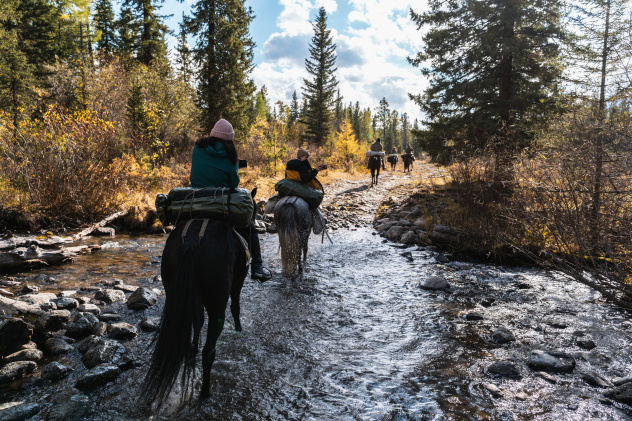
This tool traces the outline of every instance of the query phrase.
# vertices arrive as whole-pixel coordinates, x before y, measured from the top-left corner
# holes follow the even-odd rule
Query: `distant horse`
[[[231,310],[237,331],[241,331],[239,298],[248,270],[246,253],[243,242],[248,240],[247,236],[238,237],[234,228],[223,219],[193,219],[176,227],[168,237],[162,255],[161,274],[165,292],[165,301],[159,334],[154,340],[155,346],[148,371],[140,391],[140,402],[148,405],[166,400],[179,378],[182,391],[180,396],[182,404],[189,397],[192,390],[201,329],[204,323],[204,308],[209,318],[207,337],[202,353],[202,365],[203,377],[200,398],[210,397],[210,373],[215,357],[216,342],[224,326],[225,312],[229,296],[231,300]],[[256,188],[251,194],[254,199]]]
[[[306,201],[301,198],[294,196],[286,196],[277,203],[274,213],[274,221],[278,231],[283,273],[285,277],[295,279],[297,275],[302,279],[303,271],[303,263],[305,262],[308,249],[308,242],[313,223],[309,206]]]
[[[403,154],[402,157],[404,165],[404,172],[410,172],[412,169],[413,164],[414,160],[414,156],[411,154]]]
[[[369,158],[368,165],[369,170],[370,168],[372,179],[372,184],[370,185],[377,185],[380,171],[381,163],[381,158],[378,156],[373,156]]]
[[[388,161],[391,165],[391,170],[394,171],[397,163],[399,159],[397,156],[389,156],[387,159]]]

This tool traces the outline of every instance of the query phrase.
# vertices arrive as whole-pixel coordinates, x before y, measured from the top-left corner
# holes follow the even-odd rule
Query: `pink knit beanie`
[[[211,137],[215,137],[224,140],[233,140],[235,135],[232,125],[228,121],[224,119],[220,119],[220,120],[216,122],[210,134]]]

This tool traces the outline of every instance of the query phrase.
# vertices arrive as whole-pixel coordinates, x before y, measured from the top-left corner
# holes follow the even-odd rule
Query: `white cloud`
[[[337,1],[335,0],[316,0],[316,4],[315,5],[317,8],[324,7],[326,12],[330,14],[336,11],[338,7]]]
[[[310,11],[313,7],[313,4],[307,0],[280,0],[280,4],[285,7],[277,20],[277,26],[283,31],[290,35],[297,35],[310,34],[312,31],[312,27],[310,21]]]

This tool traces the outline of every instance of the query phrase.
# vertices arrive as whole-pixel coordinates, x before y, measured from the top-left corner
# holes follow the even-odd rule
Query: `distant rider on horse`
[[[381,139],[379,138],[377,138],[375,142],[371,145],[370,150],[374,152],[383,152],[383,147],[381,143]],[[383,157],[379,158],[381,159],[382,169],[385,170],[384,158]]]
[[[193,149],[190,177],[191,187],[195,188],[214,187],[237,188],[240,181],[238,173],[239,167],[237,153],[233,141],[235,134],[232,126],[226,119],[220,119],[214,126],[209,136],[198,139]],[[251,278],[263,281],[270,279],[272,275],[263,265],[259,238],[256,229],[251,221],[249,226],[245,230],[237,229],[243,236],[249,239],[250,250],[252,259],[251,270]]]
[[[308,160],[309,152],[300,146],[297,152],[297,158],[289,161],[286,166],[285,178],[289,180],[300,182],[310,187],[324,191],[323,187],[319,180],[316,177],[319,171],[326,169],[326,166],[322,165],[318,165],[315,170],[312,168]],[[317,208],[311,210],[314,224],[313,228],[314,234],[320,234],[324,227],[324,218]]]

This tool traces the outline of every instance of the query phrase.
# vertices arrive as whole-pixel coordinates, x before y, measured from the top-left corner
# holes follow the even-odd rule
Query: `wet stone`
[[[431,276],[424,281],[420,286],[422,289],[431,290],[445,290],[450,287],[449,283],[443,278],[439,276]]]
[[[486,307],[486,308],[491,306],[495,301],[495,299],[491,298],[486,298],[482,300],[480,304],[482,305],[480,306]]]
[[[92,334],[98,336],[104,336],[107,330],[107,323],[102,321],[98,321],[100,322],[97,322],[92,330]]]
[[[414,244],[417,240],[417,236],[414,231],[408,231],[404,233],[403,233],[400,239],[400,242],[404,244]]]
[[[618,387],[603,394],[605,397],[610,398],[615,401],[628,405],[632,405],[632,383],[626,383]]]
[[[24,285],[24,286],[20,291],[21,294],[27,294],[36,293],[39,291],[39,287],[34,285],[26,284],[28,285]]]
[[[73,350],[73,347],[69,344],[64,339],[60,338],[50,338],[45,341],[44,345],[44,349],[48,355],[59,355]]]
[[[511,342],[516,340],[514,335],[510,330],[505,327],[500,327],[496,329],[492,335],[492,340],[499,344],[503,344]]]
[[[67,395],[62,397],[56,396],[54,400],[55,404],[48,413],[47,421],[60,421],[81,420],[88,419],[90,415],[90,399],[83,395],[73,395],[71,396]]]
[[[43,356],[43,352],[37,349],[24,349],[26,350],[19,351],[8,356],[3,359],[3,363],[7,363],[19,361],[32,361],[37,362],[41,360]]]
[[[479,321],[484,319],[484,317],[481,313],[477,312],[470,312],[465,315],[465,319],[469,321]]]
[[[520,379],[521,377],[520,371],[517,366],[513,362],[509,361],[499,361],[492,364],[486,369],[489,374],[495,375],[506,378],[513,379]]]
[[[143,310],[148,308],[154,305],[157,301],[157,297],[155,293],[151,290],[145,287],[141,287],[134,291],[130,296],[127,301],[127,305],[130,309],[137,310]]]
[[[525,401],[528,400],[528,395],[526,393],[522,392],[519,392],[515,395],[516,399],[517,399],[521,401]]]
[[[64,298],[60,298],[55,301],[56,304],[58,309],[64,309],[71,310],[76,308],[79,306],[79,302],[76,299],[68,297],[62,297]]]
[[[71,317],[71,314],[69,310],[53,310],[50,314],[45,323],[45,329],[49,331],[55,332],[63,328],[65,324],[69,322]]]
[[[576,363],[574,358],[565,352],[533,350],[527,364],[532,369],[538,371],[543,371],[555,373],[569,373],[574,370]]]
[[[19,297],[19,300],[27,303],[39,306],[44,305],[48,305],[51,301],[53,302],[57,300],[57,295],[50,293],[40,293],[38,294],[29,294]]]
[[[30,341],[30,337],[33,332],[29,325],[23,320],[18,318],[14,318],[9,320],[0,327],[0,355],[6,355],[11,354],[20,350],[22,346]]]
[[[386,232],[385,237],[389,240],[395,242],[399,242],[402,235],[406,230],[404,227],[398,226],[393,226]]]
[[[578,339],[577,342],[577,346],[580,348],[585,349],[589,351],[595,348],[596,346],[595,342],[593,340],[587,339]]]
[[[4,421],[21,421],[33,417],[38,414],[41,410],[41,406],[36,403],[18,402],[9,402],[0,404],[0,419]]]
[[[500,397],[502,396],[502,392],[499,387],[491,383],[487,383],[489,384],[485,384],[485,388],[495,397]]]
[[[593,371],[588,371],[582,374],[582,379],[592,386],[603,388],[608,387],[612,387],[612,383]]]
[[[632,376],[626,376],[624,377],[617,377],[613,379],[612,378],[612,382],[615,386],[619,386],[632,381]]]
[[[116,379],[121,372],[120,368],[115,365],[109,364],[101,364],[91,369],[78,379],[75,385],[78,389],[89,389],[106,384],[107,383]]]
[[[435,261],[442,264],[449,263],[450,260],[444,255],[442,254],[437,254],[435,257]]]
[[[101,364],[108,363],[113,363],[115,364],[121,359],[125,352],[125,348],[121,344],[116,341],[110,340],[101,340],[94,345],[82,356],[82,361],[87,368],[92,368]]]
[[[99,307],[97,305],[91,304],[82,304],[78,307],[78,311],[86,313],[91,313],[95,315],[99,315],[101,311]]]
[[[78,345],[77,348],[79,352],[84,353],[86,352],[98,343],[100,343],[104,340],[100,337],[95,335],[90,335],[82,340]]]
[[[405,253],[401,253],[401,256],[405,258],[410,262],[414,261],[414,259],[411,252],[403,252]]]
[[[41,373],[42,377],[52,381],[58,380],[65,377],[69,373],[70,369],[66,366],[56,361],[53,361],[42,368],[42,372]]]
[[[97,292],[94,297],[97,300],[105,302],[106,304],[110,304],[121,301],[125,301],[125,294],[123,291],[115,289],[106,289]]]
[[[98,316],[99,320],[106,322],[111,321],[117,321],[121,319],[121,317],[119,314],[115,313],[103,313]]]
[[[72,338],[77,339],[81,339],[93,333],[93,330],[99,321],[97,317],[93,314],[88,312],[86,313],[80,313],[76,315],[74,320],[67,328],[66,335]]]
[[[38,366],[36,362],[30,361],[15,361],[17,362],[12,362],[0,368],[0,384],[5,384],[22,378],[26,375],[34,371]]]
[[[159,321],[156,319],[150,318],[146,318],[141,321],[141,322],[139,326],[141,330],[145,332],[149,332],[158,330],[159,326]]]
[[[138,335],[138,331],[136,327],[128,323],[121,322],[108,326],[108,336],[113,339],[126,340],[133,339]]]

